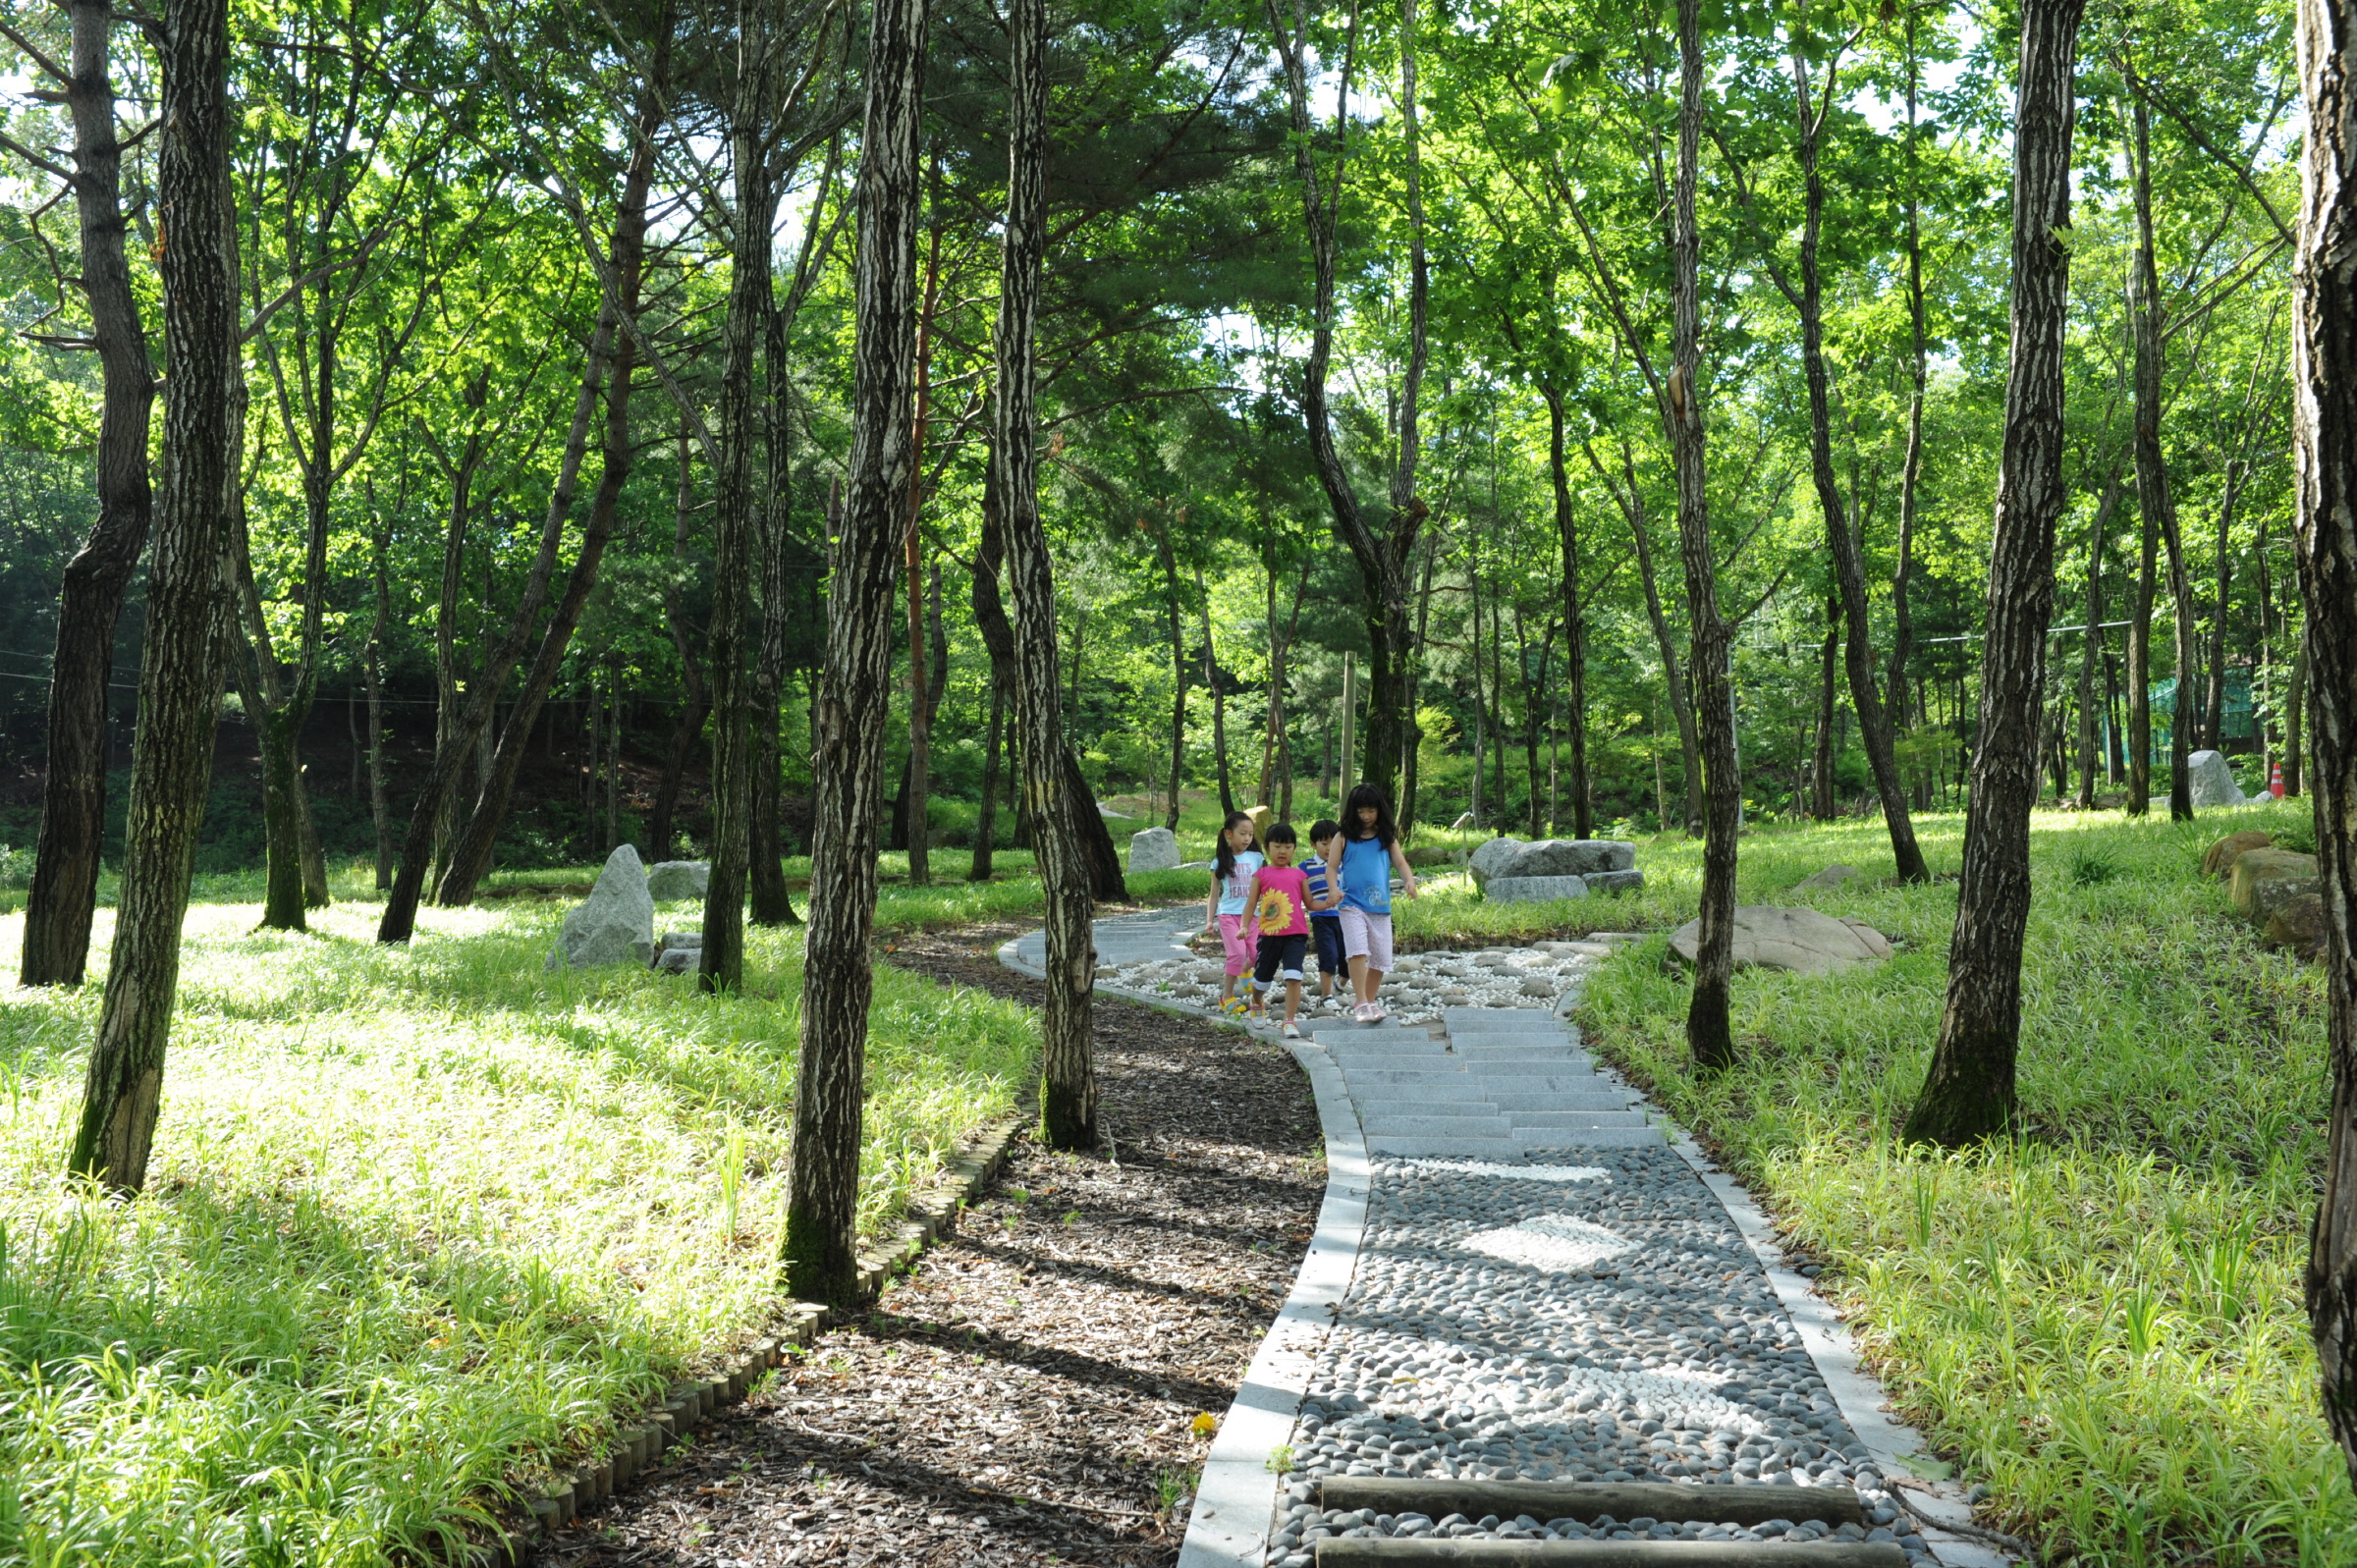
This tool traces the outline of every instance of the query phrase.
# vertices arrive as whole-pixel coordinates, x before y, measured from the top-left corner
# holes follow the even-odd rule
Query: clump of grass
[[[1823,1283],[1841,1300],[1902,1408],[1995,1492],[1989,1507],[2082,1563],[2339,1563],[2357,1560],[2357,1502],[2321,1415],[2299,1283],[2329,1108],[2321,983],[2315,970],[2259,948],[2197,865],[2200,846],[2239,827],[2275,828],[2291,810],[2255,808],[2185,824],[2042,814],[2032,836],[2034,902],[2024,964],[2020,1141],[1958,1157],[1905,1147],[1896,1136],[1924,1075],[1944,998],[1953,887],[1810,889],[1810,900],[1914,939],[1880,968],[1822,979],[1746,970],[1734,983],[1738,1068],[1714,1080],[1692,1075],[1681,1039],[1688,991],[1654,938],[1609,959],[1592,981],[1581,1018],[1601,1053],[1649,1082],[1679,1119],[1710,1136],[1830,1270]],[[1767,896],[1794,866],[1847,857],[1838,828],[1746,838],[1745,901]],[[1958,851],[1959,818],[1917,819],[1934,863]],[[2090,882],[2075,868],[2100,861],[2110,874]]]
[[[2073,847],[2066,868],[2069,881],[2076,887],[2096,887],[2114,881],[2121,874],[2118,862],[2102,848]]]
[[[776,1260],[796,1071],[800,984],[798,934],[751,932],[742,994],[705,998],[680,978],[630,968],[543,973],[541,963],[568,903],[520,899],[462,911],[422,910],[415,944],[380,947],[366,903],[315,911],[311,936],[257,932],[252,904],[198,904],[192,911],[159,1135],[146,1194],[118,1204],[62,1179],[99,991],[0,995],[0,1560],[126,1565],[272,1561],[367,1566],[420,1556],[519,1487],[601,1446],[633,1406],[757,1328],[780,1307]],[[1036,1022],[1016,1005],[879,965],[870,1022],[860,1215],[872,1232],[973,1125],[1010,1110],[1036,1058]],[[0,923],[0,962],[13,963],[22,922]]]

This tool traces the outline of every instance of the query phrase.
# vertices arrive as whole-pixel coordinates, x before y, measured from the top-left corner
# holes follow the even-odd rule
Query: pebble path
[[[1309,1568],[1318,1540],[1369,1536],[1895,1542],[1913,1563],[1997,1560],[1945,1542],[1936,1555],[1846,1421],[1749,1244],[1636,1092],[1587,1055],[1566,1014],[1611,939],[1402,957],[1385,1024],[1343,1023],[1334,1012],[1304,1017],[1305,1032],[1339,1068],[1364,1133],[1370,1179],[1356,1268],[1312,1368],[1284,1467],[1265,1561],[1272,1568]],[[1868,1522],[1842,1526],[1780,1519],[1749,1527],[1609,1518],[1587,1521],[1320,1510],[1318,1484],[1333,1477],[1831,1486],[1857,1490]],[[1193,1008],[1215,1008],[1222,966],[1180,951],[1201,916],[1161,911],[1098,922],[1101,989]],[[1035,969],[1045,958],[1037,932],[1012,945],[1011,959]]]

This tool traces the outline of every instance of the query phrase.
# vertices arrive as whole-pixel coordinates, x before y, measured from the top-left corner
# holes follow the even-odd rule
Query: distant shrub
[[[0,891],[22,891],[29,888],[34,864],[34,851],[29,847],[18,848],[0,843]]]
[[[2067,876],[2074,885],[2084,887],[2097,886],[2112,882],[2122,874],[2118,861],[2103,850],[2080,848],[2073,851],[2067,865]]]

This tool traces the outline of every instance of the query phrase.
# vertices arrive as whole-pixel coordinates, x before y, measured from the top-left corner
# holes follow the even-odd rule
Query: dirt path
[[[869,1315],[840,1327],[623,1495],[560,1533],[539,1560],[572,1568],[670,1565],[767,1568],[774,1564],[1173,1564],[1206,1437],[1192,1430],[1197,1415],[1222,1412],[1290,1284],[1323,1196],[1324,1170],[1312,1094],[1291,1058],[1239,1033],[1101,999],[1096,1033],[1108,1150],[1069,1157],[1018,1141],[998,1186]],[[994,953],[1015,927],[982,927],[897,939],[889,960],[946,981],[1036,1002],[1038,984],[1001,968]]]

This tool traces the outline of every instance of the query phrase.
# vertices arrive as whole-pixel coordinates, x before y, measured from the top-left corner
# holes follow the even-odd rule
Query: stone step
[[[1362,1118],[1416,1115],[1451,1114],[1506,1114],[1492,1102],[1480,1098],[1445,1099],[1428,1096],[1419,1099],[1374,1098],[1354,1100],[1354,1108]]]
[[[1544,1108],[1516,1106],[1507,1112],[1517,1126],[1534,1128],[1578,1125],[1581,1118],[1604,1112],[1622,1112],[1630,1109],[1633,1097],[1623,1093],[1603,1092],[1588,1094],[1569,1094],[1554,1097]]]
[[[1624,1108],[1590,1110],[1524,1110],[1510,1107],[1503,1112],[1519,1136],[1566,1130],[1594,1130],[1604,1128],[1645,1127],[1652,1124],[1644,1111]]]
[[[1467,1082],[1410,1088],[1394,1084],[1371,1083],[1351,1079],[1345,1074],[1345,1082],[1354,1103],[1363,1113],[1372,1106],[1412,1105],[1416,1106],[1492,1105],[1497,1104],[1477,1085]]]
[[[1504,1116],[1370,1115],[1362,1112],[1362,1129],[1370,1139],[1392,1137],[1510,1138],[1516,1135]]]
[[[1523,1134],[1518,1140],[1527,1152],[1550,1151],[1558,1149],[1658,1147],[1668,1142],[1656,1127],[1641,1128],[1541,1129]]]
[[[1420,1136],[1368,1136],[1367,1151],[1372,1156],[1401,1158],[1482,1159],[1512,1162],[1522,1160],[1526,1148],[1521,1140],[1510,1137],[1451,1137]]]
[[[1441,1009],[1444,1023],[1453,1034],[1461,1031],[1493,1031],[1519,1028],[1562,1028],[1550,1007],[1524,1008],[1504,1008],[1449,1005]]]
[[[1666,1520],[1754,1526],[1776,1519],[1821,1521],[1829,1525],[1867,1524],[1864,1503],[1854,1490],[1843,1487],[1701,1487],[1672,1483],[1486,1482],[1462,1479],[1327,1476],[1320,1481],[1320,1507],[1346,1512],[1368,1507],[1380,1513],[1419,1512],[1436,1520],[1457,1512],[1476,1519],[1493,1513],[1508,1519],[1524,1513],[1543,1521],[1569,1516],[1586,1524],[1607,1513],[1623,1520],[1644,1516]]]

